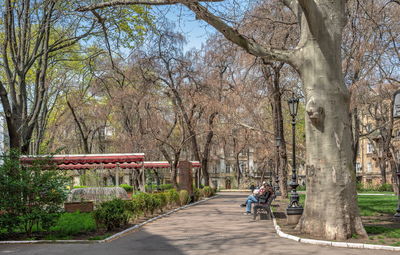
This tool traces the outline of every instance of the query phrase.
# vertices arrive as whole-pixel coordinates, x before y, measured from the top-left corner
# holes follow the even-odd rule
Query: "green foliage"
[[[133,186],[126,184],[122,184],[120,185],[119,186],[119,187],[124,188],[126,192],[132,192],[133,190]]]
[[[129,206],[126,202],[120,199],[113,199],[113,200],[101,203],[100,205],[93,213],[94,218],[97,226],[104,225],[108,231],[114,230],[112,229],[118,228],[127,224],[131,216],[129,209],[128,211]]]
[[[202,196],[202,192],[201,190],[197,188],[193,188],[193,192],[194,202],[200,200],[200,199]]]
[[[137,194],[135,194],[132,198],[133,203],[136,211],[141,212],[145,214],[149,212],[152,203],[151,199],[152,201],[151,195],[148,193],[141,192]]]
[[[188,204],[190,202],[190,198],[189,194],[187,190],[180,190],[179,195],[180,205],[182,206]]]
[[[87,188],[90,186],[73,186],[73,189],[83,188]]]
[[[96,229],[96,223],[91,213],[80,213],[79,211],[72,213],[65,213],[61,215],[54,226],[50,228],[50,231],[58,233],[55,236],[62,236],[75,235],[81,233],[85,233],[97,230]]]
[[[0,225],[11,232],[14,227],[19,226],[23,226],[25,232],[30,236],[34,225],[40,225],[45,229],[49,229],[60,214],[62,209],[62,203],[66,200],[67,194],[66,186],[70,180],[61,172],[49,168],[50,164],[49,160],[35,160],[30,167],[20,165],[19,156],[18,152],[12,152],[4,157],[4,163],[0,168],[0,209],[3,213],[0,216]]]
[[[179,193],[174,189],[171,189],[166,192],[168,203],[171,206],[175,205],[179,205],[180,201],[179,197]]]
[[[164,207],[166,207],[168,203],[167,196],[164,192],[160,193],[155,193],[154,196],[158,198],[160,202],[160,210],[162,211]]]
[[[210,197],[214,195],[215,195],[215,191],[210,187],[209,186],[205,186],[202,190],[202,193],[204,197]]]
[[[165,191],[173,188],[172,184],[161,184],[159,185],[153,184],[149,185],[145,185],[146,192],[147,191],[151,190],[154,191],[156,190]]]
[[[306,186],[302,185],[299,185],[296,190],[299,191],[306,191]]]
[[[357,191],[360,192],[393,192],[393,186],[390,184],[373,185],[371,184],[364,184],[360,182],[357,182]]]

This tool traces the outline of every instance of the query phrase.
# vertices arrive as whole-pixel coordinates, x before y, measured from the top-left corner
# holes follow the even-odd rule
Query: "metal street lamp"
[[[279,169],[280,151],[280,147],[282,142],[280,137],[279,136],[275,138],[275,144],[277,148],[276,151],[276,172],[275,181],[275,185],[274,189],[276,196],[281,196],[281,194],[279,184]]]
[[[291,99],[288,100],[289,109],[292,120],[291,125],[292,123],[292,158],[293,156],[292,163],[292,176],[290,184],[291,190],[290,199],[290,203],[287,209],[287,215],[301,215],[303,212],[303,208],[299,203],[299,196],[296,190],[297,186],[298,188],[296,169],[296,152],[295,129],[297,112],[298,112],[299,99],[294,97],[294,94]]]
[[[268,163],[269,173],[269,184],[272,188],[272,178],[273,164],[273,160],[271,159],[270,158]]]
[[[400,90],[399,90],[395,92],[393,96],[393,118],[400,118]],[[398,220],[400,220],[400,168],[398,165],[397,170],[397,183],[399,188],[398,189],[398,206],[396,210],[396,214],[393,216]],[[394,154],[393,156],[395,156]]]

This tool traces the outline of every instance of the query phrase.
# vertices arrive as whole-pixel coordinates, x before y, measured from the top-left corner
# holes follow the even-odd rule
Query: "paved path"
[[[0,245],[0,254],[12,254],[25,255],[29,254],[46,255],[60,254],[77,255],[119,255],[172,254],[176,255],[223,254],[236,255],[259,254],[278,254],[286,255],[293,254],[297,255],[310,254],[332,255],[345,254],[380,255],[387,254],[392,255],[400,253],[385,251],[378,251],[362,249],[347,249],[303,244],[278,237],[275,232],[271,221],[252,221],[252,217],[243,215],[243,208],[238,207],[245,197],[245,194],[224,194],[205,203],[183,210],[149,224],[138,230],[112,242],[101,244],[41,244],[19,245]]]

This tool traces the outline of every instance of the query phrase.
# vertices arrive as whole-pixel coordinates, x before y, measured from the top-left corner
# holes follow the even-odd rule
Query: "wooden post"
[[[115,177],[115,181],[116,179],[115,183],[118,188],[119,184],[119,164],[117,164]]]

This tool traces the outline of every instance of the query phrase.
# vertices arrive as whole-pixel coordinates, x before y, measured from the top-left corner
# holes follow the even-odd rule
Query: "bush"
[[[109,231],[127,224],[131,216],[128,206],[126,202],[120,199],[113,199],[113,200],[101,203],[99,207],[92,213],[96,222],[97,227],[104,225],[107,229]]]
[[[188,204],[190,202],[190,198],[189,194],[187,190],[180,190],[179,195],[180,205],[182,206]]]
[[[122,188],[125,189],[126,192],[133,192],[133,186],[126,184],[122,184],[118,186]]]
[[[386,184],[379,185],[377,188],[377,191],[382,191],[382,192],[386,191],[389,192],[393,192],[393,186],[390,184],[386,183]]]
[[[145,187],[146,191],[150,190],[154,191],[156,190],[165,191],[173,188],[172,184],[161,184],[159,185],[153,184],[149,185],[145,185]]]
[[[200,189],[196,188],[193,189],[193,193],[194,201],[192,202],[199,201],[202,195],[202,191]]]
[[[214,190],[210,187],[209,186],[205,186],[202,190],[202,193],[204,197],[210,197],[214,195]]]
[[[156,196],[158,200],[159,199],[160,202],[159,207],[160,210],[163,211],[163,208],[167,206],[168,203],[167,196],[163,191],[162,193],[158,193],[154,194],[155,198]]]
[[[21,166],[19,152],[11,151],[9,155],[4,156],[4,164],[0,166],[0,211],[6,212],[0,215],[0,225],[12,233],[12,229],[17,226],[23,226],[25,232],[30,236],[34,225],[40,226],[45,229],[49,229],[59,216],[62,210],[62,205],[67,197],[67,191],[66,187],[70,180],[60,171],[55,171],[48,159],[45,160],[41,159],[36,160],[29,166]]]
[[[393,186],[390,184],[373,185],[371,184],[364,184],[360,182],[357,182],[357,191],[362,192],[372,192],[376,191],[383,192],[393,192]]]
[[[141,192],[137,194],[135,194],[132,198],[132,199],[134,206],[138,213],[142,213],[147,214],[145,213],[149,212],[151,203],[151,195],[148,193]]]
[[[50,231],[57,232],[57,236],[77,235],[76,234],[88,232],[96,230],[96,223],[91,213],[80,213],[79,211],[72,213],[65,213],[61,215],[54,226],[50,228]]]
[[[168,203],[170,206],[177,205],[180,203],[179,193],[174,189],[171,189],[166,192]]]

